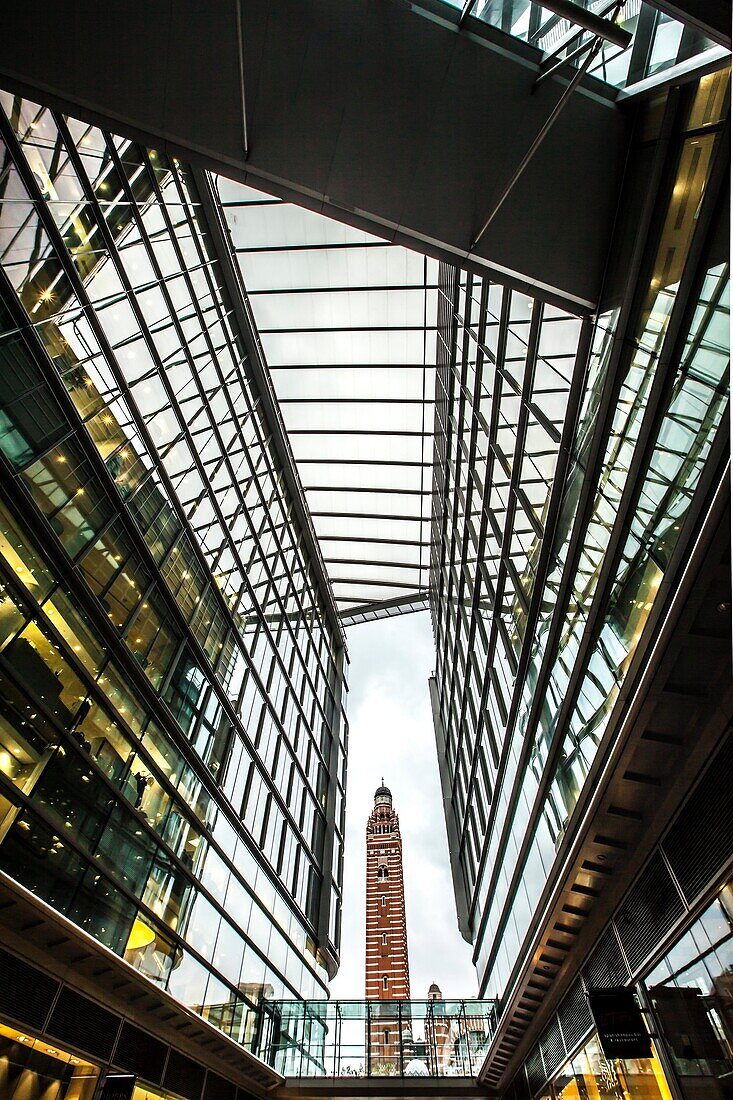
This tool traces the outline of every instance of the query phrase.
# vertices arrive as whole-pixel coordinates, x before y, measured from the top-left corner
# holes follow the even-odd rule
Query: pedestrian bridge
[[[373,1079],[377,1087],[384,1078],[423,1079],[451,1078],[473,1083],[477,1078],[496,1027],[496,1001],[435,998],[427,1000],[334,1000],[261,1002],[260,1030],[252,1045],[254,1053],[302,1093],[308,1079],[330,1080],[329,1092],[353,1091],[358,1079]],[[333,1087],[339,1078],[342,1086]]]

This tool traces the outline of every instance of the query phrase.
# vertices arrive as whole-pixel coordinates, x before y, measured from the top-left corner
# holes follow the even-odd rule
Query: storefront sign
[[[137,1079],[136,1075],[126,1074],[113,1074],[108,1075],[104,1083],[100,1096],[100,1100],[131,1100],[135,1087]]]
[[[595,1021],[601,1046],[606,1057],[610,1059],[641,1058],[650,1058],[652,1053],[650,1037],[632,989],[623,987],[588,991],[589,1004]]]

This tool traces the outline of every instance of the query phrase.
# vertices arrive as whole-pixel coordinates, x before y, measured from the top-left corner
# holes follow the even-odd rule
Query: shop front
[[[730,884],[723,889],[637,986],[637,998],[649,1037],[647,1057],[612,1057],[597,1028],[574,1056],[562,1065],[542,1092],[543,1100],[733,1100],[733,888]]]
[[[58,1047],[47,1040],[34,1038],[17,1029],[0,1024],[0,1097],[4,1100],[92,1100],[99,1077],[99,1067]]]

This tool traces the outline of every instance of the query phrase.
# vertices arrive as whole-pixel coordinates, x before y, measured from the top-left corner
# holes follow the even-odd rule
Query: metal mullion
[[[361,370],[370,372],[383,370],[390,371],[406,369],[423,371],[426,366],[422,363],[403,362],[397,363],[358,363],[340,362],[338,363],[287,363],[269,367],[271,373],[282,371],[291,371],[297,373],[301,371],[314,370],[326,371]],[[248,290],[248,294],[251,298],[254,292]],[[427,366],[434,366],[432,363]]]
[[[305,493],[316,492],[339,493],[347,492],[350,493],[371,493],[390,496],[416,496],[421,497],[425,495],[421,489],[391,488],[385,488],[374,486],[341,486],[310,484],[305,484]]]
[[[528,407],[533,417],[543,426],[554,442],[559,444],[561,437],[561,433],[557,427],[535,403],[530,395],[528,402]],[[550,392],[566,395],[570,387],[566,389],[557,389]]]
[[[255,487],[266,511],[269,515],[269,507],[265,501],[260,482],[257,476],[257,466],[252,464],[250,453],[239,424],[239,419],[228,397],[228,386],[223,378],[218,365],[218,359],[213,348],[208,327],[204,322],[201,313],[197,310],[205,341],[210,350],[211,358],[220,381],[232,416],[232,421],[236,425],[242,446],[242,450],[255,483]],[[146,166],[152,181],[153,191],[157,198],[165,223],[169,230],[172,244],[181,264],[184,278],[187,284],[192,300],[197,309],[197,300],[190,278],[187,265],[180,249],[177,237],[155,175],[146,158]],[[212,299],[219,320],[221,320],[217,295],[214,291],[221,293],[221,289],[209,278],[213,266],[205,263],[194,224],[192,222],[185,199],[180,190],[180,181],[174,173],[175,184],[182,204],[182,209],[198,254],[202,260],[201,266],[207,276],[212,294]],[[255,545],[259,549],[263,560],[266,573],[270,574],[269,564],[262,553],[260,540],[252,529],[252,525],[249,519],[249,509],[243,498],[239,481],[231,472],[233,485],[242,505]],[[235,558],[239,563],[242,576],[246,583],[247,574],[246,569],[232,541],[227,525],[223,524],[225,534],[229,536],[229,544]],[[281,610],[282,616],[287,622],[291,632],[293,643],[297,650],[297,641],[276,587],[273,582],[276,601]],[[310,624],[306,624],[308,636],[316,651],[317,661],[327,683],[328,676],[323,666],[318,649],[313,640]],[[318,695],[306,662],[303,661],[305,675],[316,699]],[[232,355],[233,362],[236,364],[239,358],[238,349],[227,341],[227,345]],[[273,525],[271,525],[279,550],[282,554],[282,545]],[[302,615],[304,615],[303,606],[296,593],[295,597]],[[265,449],[263,445],[260,458],[264,458]],[[247,393],[247,387],[242,383],[243,392]],[[255,431],[257,435],[257,422],[255,417]],[[222,323],[222,329],[226,335],[226,328]],[[239,630],[235,626],[235,631],[239,637]],[[286,673],[286,683],[290,681]],[[224,448],[221,447],[222,454],[225,454]],[[273,647],[277,653],[277,648],[273,643]],[[300,703],[298,699],[298,708],[300,710]],[[252,408],[250,415],[254,412]]]
[[[305,397],[283,398],[279,399],[279,406],[315,404],[319,406],[360,404],[365,405],[417,405],[422,406],[435,404],[433,398],[397,398],[380,396],[375,398],[363,397],[343,397]],[[323,429],[324,434],[328,434],[328,429]]]
[[[383,568],[394,568],[414,570],[421,570],[422,566],[418,563],[410,563],[390,561],[383,561],[366,558],[355,558],[357,559],[332,557],[326,556],[327,563],[342,565],[362,565]]]
[[[378,544],[397,545],[409,546],[415,548],[431,546],[430,540],[426,541],[418,539],[412,540],[395,538],[341,535],[323,535],[323,541],[330,542],[364,543],[368,545]]]
[[[290,335],[317,334],[373,332],[423,332],[427,330],[424,325],[371,325],[336,326],[320,326],[306,327],[301,325],[293,327],[271,328],[261,328],[257,330],[261,336],[286,334]],[[428,326],[427,331],[435,331],[435,326]]]
[[[636,27],[627,77],[625,81],[626,86],[632,85],[644,78],[651,53],[654,36],[661,13],[649,4],[642,4]]]
[[[295,287],[291,286],[278,287],[255,290],[248,289],[248,296],[275,295],[321,294],[388,292],[438,290],[437,284],[419,282],[421,283],[410,283],[388,284],[381,283],[357,285],[347,284],[343,286],[321,286],[317,287],[299,286]],[[220,204],[224,209],[227,204]]]
[[[350,436],[357,437],[368,436],[387,437],[430,438],[433,433],[413,430],[397,430],[369,428],[363,429],[341,429],[337,428],[319,429],[293,429],[288,432],[289,436],[309,436],[313,435],[322,436]]]
[[[538,539],[542,539],[544,535],[544,531],[541,524],[534,514],[534,508],[531,504],[520,482],[515,489],[517,500],[520,501],[522,510],[533,532]],[[539,483],[545,484],[544,480],[540,480]]]
[[[719,148],[709,179],[694,235],[657,363],[651,389],[608,545],[606,549],[592,604],[587,616],[569,684],[566,689],[522,844],[497,931],[505,925],[513,893],[550,785],[565,733],[565,725],[572,712],[586,670],[586,658],[591,651],[600,610],[607,601],[618,564],[617,557],[628,531],[628,517],[634,512],[643,484],[638,477],[653,453],[656,426],[662,420],[665,396],[673,382],[675,355],[680,340],[684,341],[684,323],[695,307],[691,292],[705,274],[698,270],[713,214],[726,158]],[[524,772],[523,768],[530,745],[534,744],[536,727],[539,716],[539,704],[535,701],[528,723],[525,747],[517,774],[500,847],[504,850]],[[542,699],[554,658],[556,641],[547,647],[545,655],[553,654],[553,660],[543,660],[542,673],[548,665],[546,675],[537,681],[542,688],[537,697]],[[592,505],[593,493],[591,489],[588,511]],[[597,488],[595,479],[589,478],[593,488]],[[558,600],[556,612],[565,603]],[[486,969],[492,964],[493,952]],[[631,361],[625,356],[621,362]]]
[[[314,511],[310,513],[313,518],[319,517],[324,518],[336,518],[344,520],[355,519],[371,519],[385,521],[404,522],[418,524],[422,521],[420,515],[389,514],[372,512],[358,512],[330,511],[326,510]],[[329,536],[323,536],[325,539]]]
[[[339,584],[346,586],[368,586],[384,588],[395,588],[418,592],[425,590],[423,585],[404,582],[390,580],[372,579],[357,577],[333,577],[333,585]]]
[[[364,459],[340,458],[309,458],[298,458],[299,466],[316,464],[337,466],[350,465],[361,465],[375,467],[426,468],[432,468],[432,463],[384,458]],[[427,491],[422,489],[418,491],[427,496]]]
[[[235,255],[280,252],[290,252],[319,251],[336,249],[341,250],[355,250],[365,248],[386,248],[402,247],[389,241],[379,241],[352,242],[318,243],[311,244],[306,243],[244,247],[232,245],[232,251]]]

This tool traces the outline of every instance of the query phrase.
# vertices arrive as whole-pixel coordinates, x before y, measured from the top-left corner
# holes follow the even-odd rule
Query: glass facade
[[[0,413],[0,867],[178,999],[242,1042],[260,1003],[271,996],[323,996],[338,959],[347,727],[342,712],[343,635],[324,597],[319,565],[309,558],[250,370],[192,174],[177,161],[2,92],[0,194],[0,353],[3,376]]]
[[[674,1100],[656,1052],[649,1058],[627,1059],[609,1059],[604,1055],[597,1037],[592,1037],[574,1057],[559,1072],[550,1084],[544,1094],[549,1100]]]
[[[650,1037],[651,1057],[615,1059],[605,1055],[595,1030],[589,1036],[570,1011],[565,1013],[562,1034],[556,1024],[543,1032],[540,1041],[524,1064],[518,1094],[550,1100],[574,1100],[607,1097],[614,1100],[702,1100],[723,1100],[729,1096],[733,1062],[733,892],[729,884],[720,889],[685,928],[659,945],[664,954],[636,987],[636,997]],[[572,1056],[555,1071],[551,1068],[560,1062],[555,1037],[562,1035]],[[583,1018],[592,1023],[591,1011],[585,1006]]]
[[[733,887],[725,887],[645,979],[646,990],[685,1100],[698,1100],[703,1097],[720,1100],[730,1095],[730,1083],[733,1078]]]
[[[482,280],[441,269],[433,535],[432,607],[437,656],[434,696],[443,747],[444,792],[450,790],[449,832],[458,837],[454,876],[464,897],[466,934],[473,940],[481,993],[503,997],[544,889],[556,869],[556,857],[615,711],[626,677],[652,634],[651,621],[694,526],[695,501],[711,451],[727,430],[729,339],[729,270],[722,223],[714,223],[701,262],[692,247],[718,144],[728,73],[703,78],[676,111],[668,174],[660,185],[660,218],[631,320],[621,322],[618,303],[600,315],[591,337],[585,322]],[[648,123],[640,127],[641,151],[655,141],[651,107]],[[692,308],[679,287],[692,282]]]

